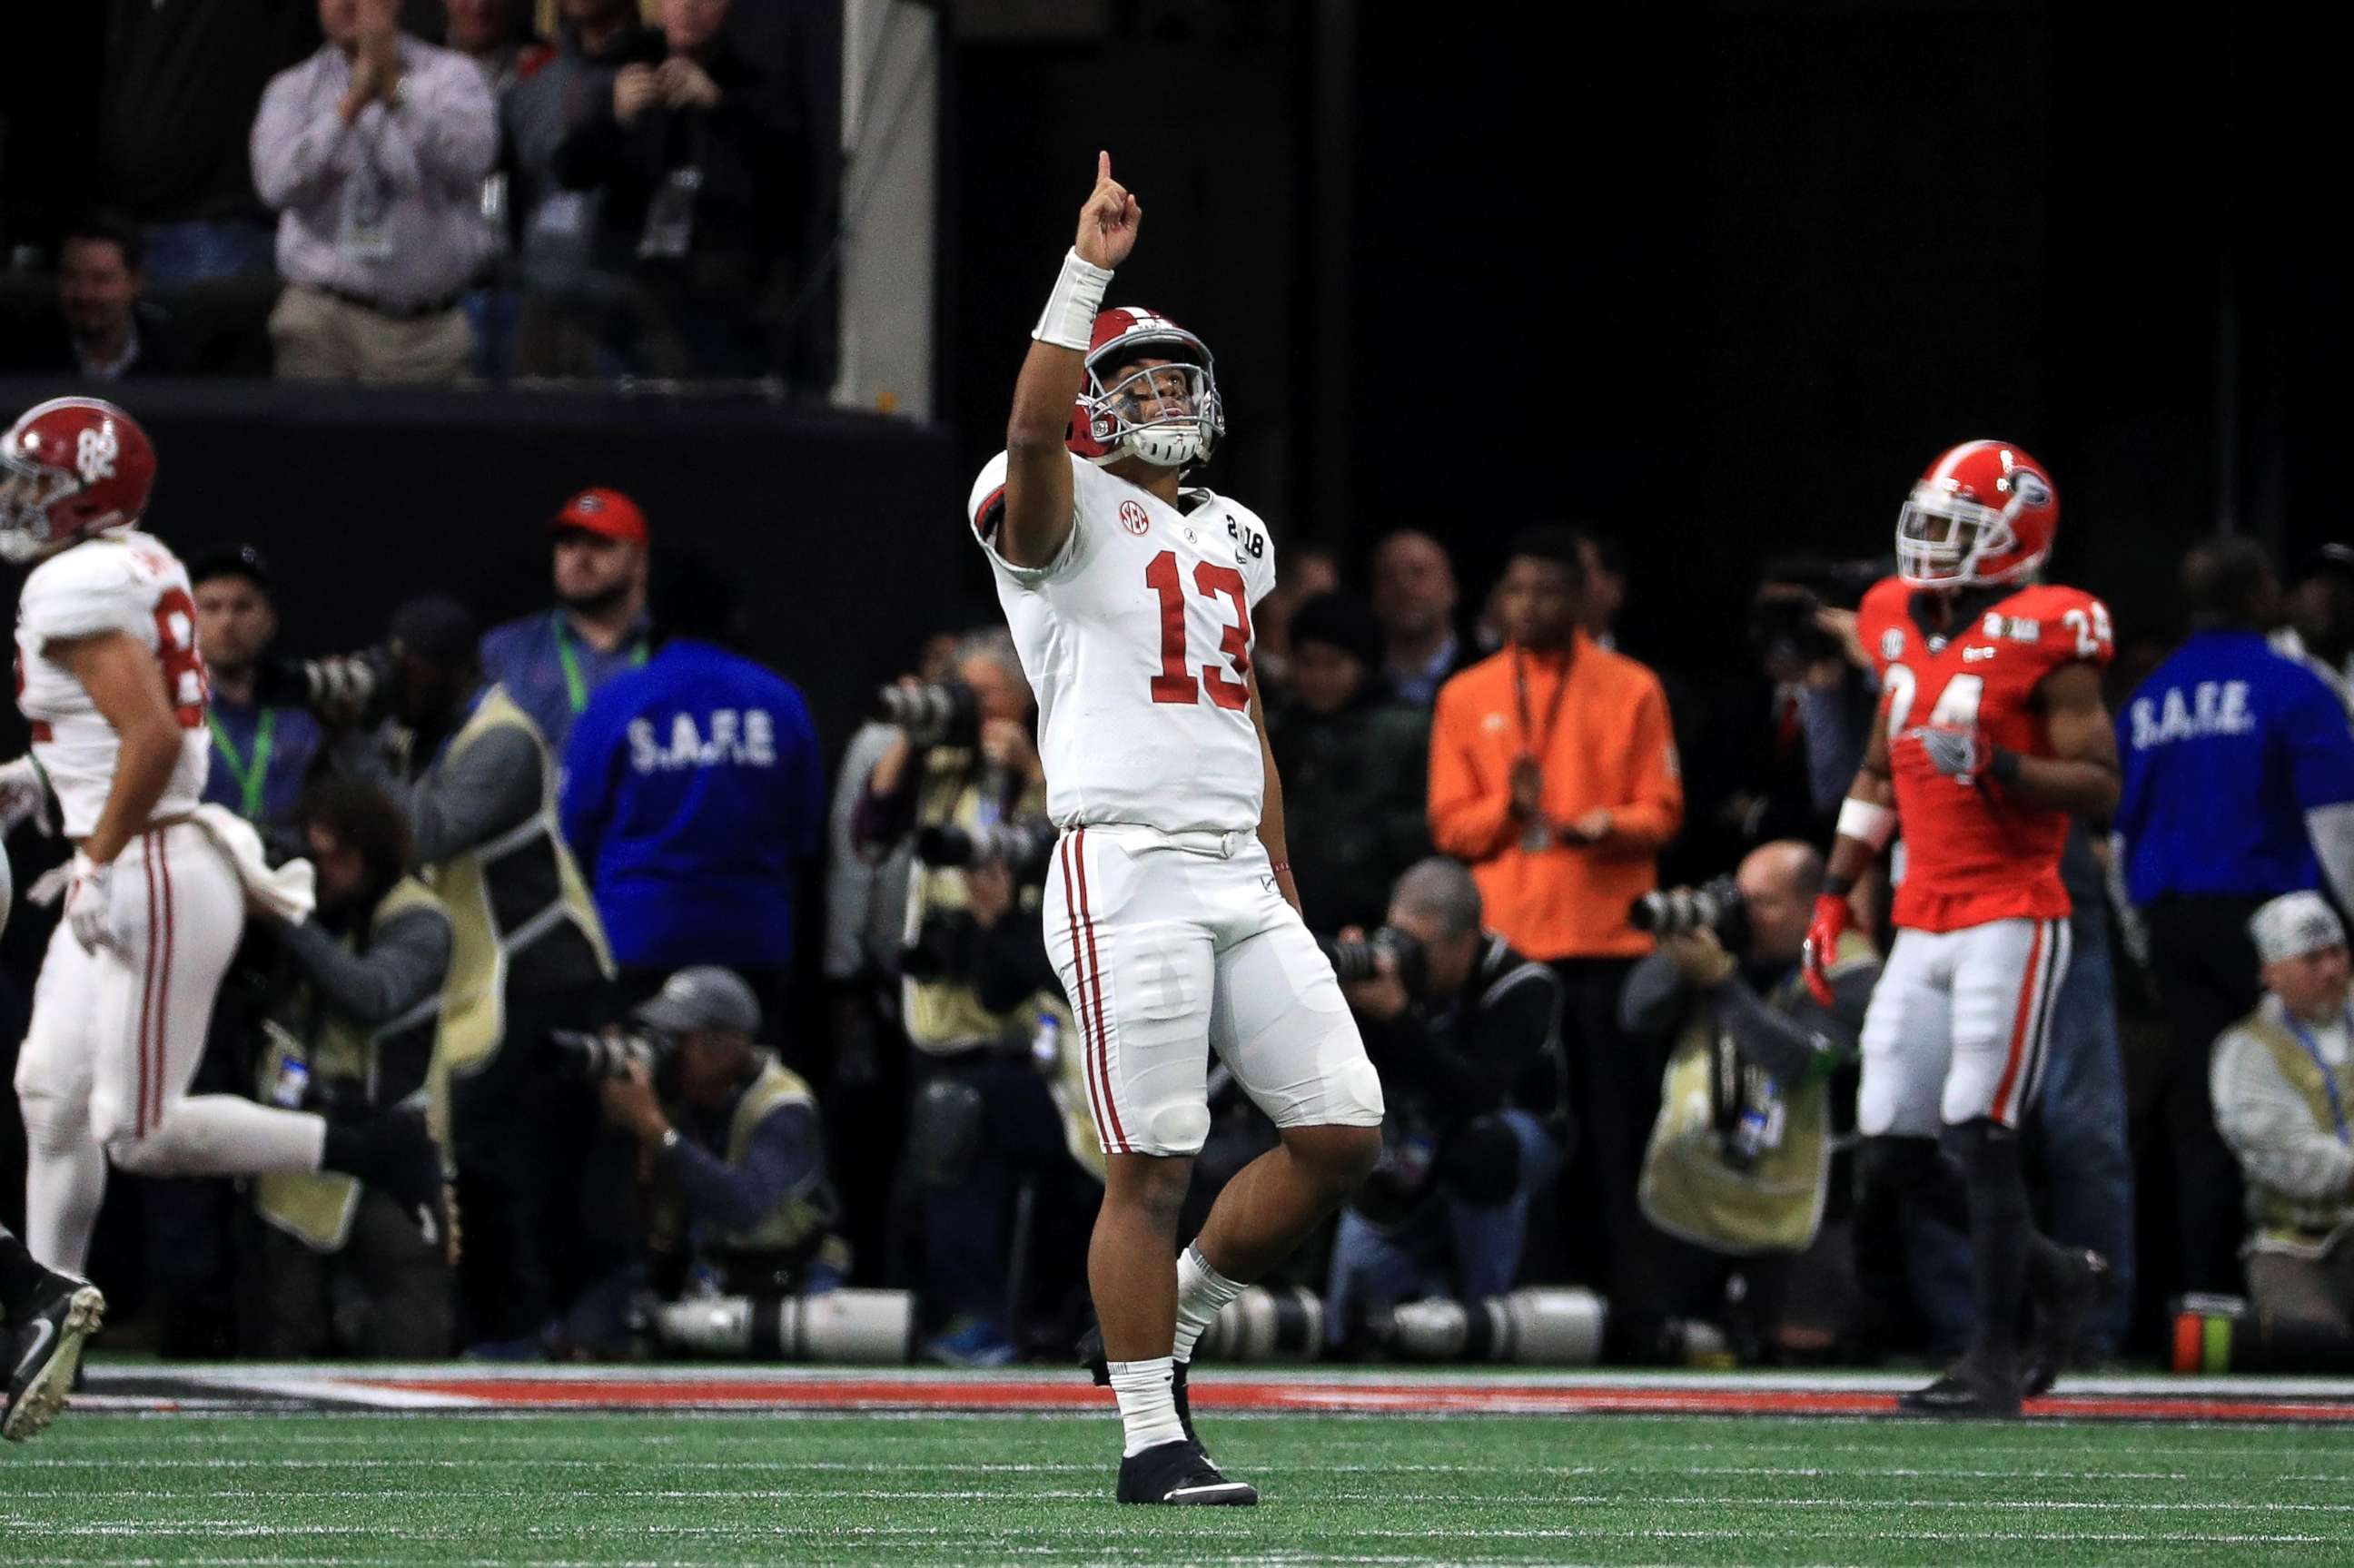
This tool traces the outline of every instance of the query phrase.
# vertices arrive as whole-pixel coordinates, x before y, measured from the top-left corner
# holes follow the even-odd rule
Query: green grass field
[[[2354,1431],[2313,1427],[2027,1424],[1977,1427],[1827,1419],[1227,1417],[1204,1431],[1222,1464],[1262,1488],[1259,1510],[1122,1510],[1108,1501],[1118,1427],[1108,1416],[284,1416],[165,1420],[71,1413],[37,1443],[0,1454],[0,1563],[262,1565],[896,1563],[2344,1563],[2354,1559]]]

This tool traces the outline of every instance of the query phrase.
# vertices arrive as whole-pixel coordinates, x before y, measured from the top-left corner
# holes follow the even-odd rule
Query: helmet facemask
[[[1224,413],[1211,366],[1173,358],[1140,366],[1107,387],[1096,364],[1089,364],[1088,390],[1080,399],[1094,440],[1111,449],[1098,463],[1131,455],[1157,467],[1186,469],[1206,461],[1225,429]],[[1137,364],[1139,349],[1125,344],[1122,364]]]
[[[80,489],[80,482],[72,474],[26,461],[9,441],[0,444],[0,558],[17,565],[32,561],[48,550],[53,542],[50,508]]]
[[[2015,551],[2020,541],[2009,519],[2014,509],[2041,502],[2017,493],[2001,510],[1955,494],[1942,485],[1925,481],[1916,485],[1900,514],[1896,541],[1898,576],[1914,585],[1959,587],[2008,580],[2024,574],[2037,563],[2024,559],[1989,575],[1979,570],[1980,564]]]

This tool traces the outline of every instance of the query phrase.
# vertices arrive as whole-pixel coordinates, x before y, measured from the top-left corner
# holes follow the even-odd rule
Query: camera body
[[[873,713],[879,721],[902,730],[911,744],[920,747],[969,746],[978,743],[981,719],[976,693],[962,682],[949,681],[926,684],[884,686],[878,690]]]
[[[1770,662],[1781,657],[1809,664],[1845,657],[1840,641],[1817,624],[1815,616],[1824,609],[1853,609],[1885,571],[1876,561],[1834,561],[1810,557],[1784,557],[1768,562],[1762,580],[1781,589],[1762,595],[1750,609],[1748,632],[1752,647]]]
[[[561,1075],[578,1082],[591,1083],[626,1078],[632,1065],[642,1065],[651,1076],[659,1074],[675,1048],[676,1041],[664,1032],[637,1026],[609,1033],[558,1030],[548,1032],[546,1054]]]
[[[257,699],[265,703],[281,702],[337,715],[353,715],[364,725],[386,716],[398,664],[389,647],[381,644],[352,652],[312,659],[275,658],[263,661],[257,673]]]
[[[917,832],[914,853],[918,862],[930,868],[961,868],[990,860],[1002,861],[1017,880],[1030,885],[1042,882],[1059,833],[1052,821],[1042,815],[1022,816],[970,829],[946,823],[925,825]]]
[[[1738,958],[1745,954],[1751,938],[1746,901],[1730,874],[1715,877],[1697,887],[1682,886],[1649,892],[1634,901],[1629,909],[1629,921],[1636,928],[1661,938],[1686,934],[1704,928],[1714,931],[1725,949]]]
[[[1426,991],[1428,976],[1427,955],[1421,943],[1411,934],[1386,924],[1361,940],[1319,939],[1338,980],[1344,984],[1376,979],[1379,971],[1379,959],[1386,953],[1401,983],[1410,998],[1420,1000]]]

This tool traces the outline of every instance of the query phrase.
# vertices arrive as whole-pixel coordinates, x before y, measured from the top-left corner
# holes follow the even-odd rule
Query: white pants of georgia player
[[[27,1245],[48,1266],[80,1272],[104,1187],[105,1160],[142,1173],[228,1174],[317,1168],[324,1128],[317,1117],[278,1110],[228,1095],[186,1097],[204,1048],[217,990],[241,937],[245,915],[243,891],[229,859],[199,826],[184,821],[143,832],[116,859],[110,881],[118,929],[129,938],[128,951],[86,951],[61,919],[48,946],[35,990],[31,1019],[14,1079],[28,1137]]]
[[[1066,832],[1048,872],[1044,910],[1047,947],[1082,1032],[1089,1109],[1105,1151],[1163,1155],[1198,1154],[1211,1124],[1205,1098],[1209,1052],[1214,1048],[1245,1092],[1281,1128],[1323,1125],[1379,1126],[1384,1110],[1381,1086],[1329,963],[1297,913],[1282,897],[1262,845],[1254,833],[1169,833],[1132,825],[1090,825]]]
[[[1870,1001],[1862,1033],[1857,1125],[1864,1136],[1935,1137],[1942,1128],[1984,1118],[2015,1128],[2035,1092],[2045,1062],[2052,1012],[2071,956],[2068,921],[2019,917],[1940,933],[1900,928]]]

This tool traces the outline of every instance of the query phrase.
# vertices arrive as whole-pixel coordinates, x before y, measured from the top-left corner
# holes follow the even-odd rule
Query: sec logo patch
[[[1129,500],[1121,503],[1119,511],[1119,519],[1123,527],[1133,535],[1141,535],[1148,532],[1151,522],[1147,512],[1137,501]]]

